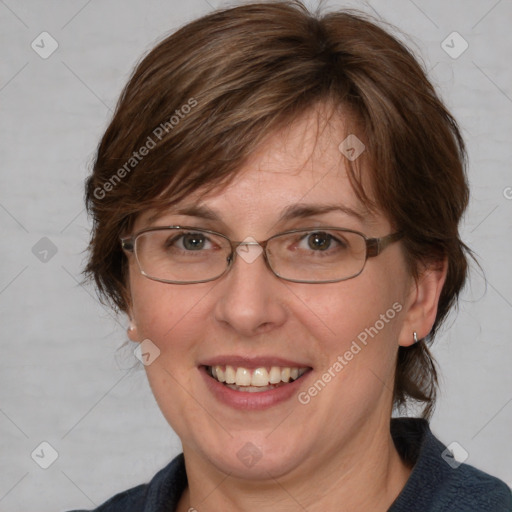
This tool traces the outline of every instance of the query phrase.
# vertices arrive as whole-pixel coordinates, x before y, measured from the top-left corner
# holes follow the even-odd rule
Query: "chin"
[[[220,446],[203,446],[201,450],[203,453],[201,457],[206,459],[221,472],[236,478],[255,480],[267,480],[271,478],[279,478],[288,474],[303,463],[306,456],[304,437],[297,435],[295,439],[289,436],[263,434],[248,431],[243,433],[239,432],[226,444]]]

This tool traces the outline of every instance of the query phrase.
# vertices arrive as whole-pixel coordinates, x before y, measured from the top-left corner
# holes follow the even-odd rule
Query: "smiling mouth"
[[[217,365],[213,366],[206,366],[206,371],[209,376],[233,390],[247,392],[259,392],[268,391],[291,383],[297,380],[310,370],[312,369],[308,367],[282,367],[278,366],[262,367],[250,369],[239,366],[224,365],[226,366]]]

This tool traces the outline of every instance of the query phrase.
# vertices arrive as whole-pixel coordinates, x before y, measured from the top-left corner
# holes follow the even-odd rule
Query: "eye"
[[[331,245],[332,241],[332,237],[328,234],[324,232],[320,232],[316,233],[312,233],[306,236],[307,243],[309,248],[315,250],[317,249],[323,251],[328,249]]]
[[[319,231],[315,232],[309,232],[303,236],[298,245],[298,249],[309,249],[318,252],[325,252],[331,249],[341,249],[349,247],[347,242],[325,231]],[[306,243],[306,246],[303,244]]]
[[[200,251],[204,249],[212,249],[212,244],[208,237],[205,234],[197,232],[189,232],[187,233],[182,233],[167,240],[166,245],[167,248],[175,247],[182,250],[189,251]]]

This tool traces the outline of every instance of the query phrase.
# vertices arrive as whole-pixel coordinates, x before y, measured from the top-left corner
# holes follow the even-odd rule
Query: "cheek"
[[[355,279],[339,283],[325,284],[320,288],[295,290],[296,294],[303,306],[302,321],[309,324],[310,328],[330,344],[342,346],[348,341],[357,338],[359,334],[364,333],[376,324],[379,331],[390,331],[397,332],[397,322],[403,299],[398,287],[394,286],[392,280],[388,283],[381,280],[376,287],[373,280],[367,276],[360,275]]]
[[[208,314],[205,310],[206,302],[205,298],[211,288],[211,283],[188,287],[155,282],[145,278],[139,279],[136,275],[131,288],[132,294],[132,314],[137,327],[137,333],[140,341],[148,339],[158,347],[159,355],[145,369],[152,392],[162,412],[172,427],[184,438],[191,429],[186,412],[195,403],[189,398],[198,394],[194,387],[197,371],[196,366],[206,339],[206,320]],[[201,414],[197,411],[193,414]]]
[[[404,308],[402,271],[389,268],[389,272],[376,274],[370,265],[362,274],[353,280],[300,290],[297,294],[301,300],[308,308],[309,314],[301,316],[309,329],[316,334],[317,353],[322,355],[320,362],[320,378],[332,381],[333,385],[329,384],[326,399],[334,404],[344,403],[343,411],[358,411],[365,403],[370,409],[385,389],[392,390],[398,345],[398,339]]]
[[[156,282],[143,277],[134,276],[131,287],[132,299],[132,315],[137,327],[138,336],[140,340],[149,339],[158,346],[163,356],[169,353],[176,354],[185,350],[193,348],[191,344],[194,339],[199,339],[200,334],[205,332],[206,304],[205,298],[211,289],[211,284],[188,286],[174,285]]]

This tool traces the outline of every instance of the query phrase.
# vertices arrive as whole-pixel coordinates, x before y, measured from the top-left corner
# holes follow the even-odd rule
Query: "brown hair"
[[[158,44],[138,65],[121,95],[113,118],[100,143],[92,173],[86,184],[86,202],[94,223],[86,274],[95,280],[101,296],[121,311],[128,311],[130,301],[126,286],[126,259],[119,242],[120,235],[129,232],[137,215],[151,208],[163,209],[201,188],[209,190],[229,182],[267,134],[296,119],[320,101],[349,108],[356,115],[365,144],[374,199],[364,190],[355,166],[349,174],[358,197],[370,208],[378,207],[404,235],[402,242],[412,275],[418,276],[423,266],[446,259],[448,263],[447,279],[441,294],[436,321],[429,337],[432,338],[457,298],[467,275],[466,247],[459,238],[458,223],[468,203],[464,145],[457,124],[438,97],[421,66],[405,46],[365,14],[348,11],[311,14],[299,0],[264,3],[253,3],[219,11],[191,22]],[[431,414],[437,387],[436,370],[425,340],[413,346],[399,349],[394,390],[395,406],[403,406],[409,398],[424,404],[424,417]]]

